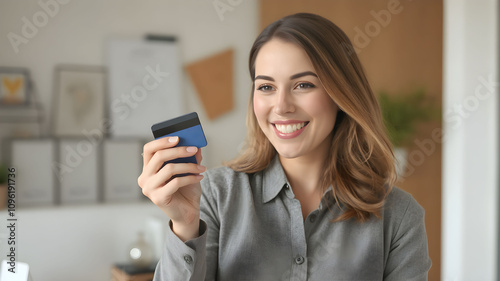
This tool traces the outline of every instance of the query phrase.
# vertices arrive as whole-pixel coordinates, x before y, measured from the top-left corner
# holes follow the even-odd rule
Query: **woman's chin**
[[[296,150],[284,149],[279,149],[278,147],[277,151],[280,157],[282,158],[289,159],[293,159],[301,156],[301,153]]]

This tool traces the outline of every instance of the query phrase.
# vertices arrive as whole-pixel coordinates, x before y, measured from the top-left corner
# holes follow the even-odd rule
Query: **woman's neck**
[[[313,194],[321,190],[319,185],[321,177],[323,176],[324,162],[326,155],[313,155],[315,154],[289,159],[280,156],[280,160],[285,173],[295,193],[299,192],[305,194]]]
[[[321,179],[324,175],[325,162],[329,154],[331,139],[331,135],[321,144],[313,150],[306,154],[295,158],[285,158],[280,155],[279,158],[284,171],[295,193],[299,192],[305,195],[311,195],[318,192],[322,195],[322,188],[320,185]]]
[[[318,208],[321,201],[322,194],[323,192],[319,184],[323,173],[323,166],[325,155],[321,158],[313,157],[302,157],[291,159],[287,159],[280,156],[280,161],[296,198],[301,203],[302,217],[305,220],[311,212]]]

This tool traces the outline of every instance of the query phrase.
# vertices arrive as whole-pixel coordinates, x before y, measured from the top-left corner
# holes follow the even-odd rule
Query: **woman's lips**
[[[277,122],[273,123],[272,122],[273,128],[277,136],[282,139],[289,139],[294,138],[300,135],[305,129],[309,122],[293,121],[275,121]]]

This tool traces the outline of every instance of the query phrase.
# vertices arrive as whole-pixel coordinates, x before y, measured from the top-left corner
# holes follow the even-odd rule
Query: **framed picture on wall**
[[[54,204],[55,195],[56,177],[52,169],[57,153],[56,149],[57,145],[53,139],[10,139],[10,153],[11,164],[16,170],[16,184],[19,188],[16,189],[18,202],[20,207],[31,206],[50,205]]]
[[[130,138],[118,139],[108,139],[103,142],[103,150],[102,154],[103,158],[104,196],[104,202],[137,201],[144,197],[140,188],[137,183],[137,179],[141,172],[142,168],[142,158],[141,154],[143,148],[144,142],[137,139]]]
[[[98,66],[58,65],[55,70],[52,124],[51,132],[54,136],[63,137],[73,137],[82,136],[89,132],[94,132],[98,129],[103,135],[107,133],[106,127],[102,124],[106,124],[105,113],[106,79],[106,73],[104,67]]]
[[[100,163],[99,158],[101,146],[100,143],[93,143],[85,138],[60,138],[58,145],[58,170],[59,196],[60,204],[64,205],[84,203],[94,203],[98,202],[100,195]]]
[[[29,99],[31,91],[31,86],[30,79],[29,70],[25,68],[0,67],[0,106],[4,107],[7,106],[13,106],[26,105],[29,103]]]

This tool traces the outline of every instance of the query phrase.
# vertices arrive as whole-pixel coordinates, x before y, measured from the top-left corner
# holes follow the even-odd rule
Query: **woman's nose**
[[[274,105],[274,109],[275,113],[281,115],[295,111],[295,107],[294,104],[293,99],[290,92],[285,90],[279,90],[276,95],[276,99]]]

